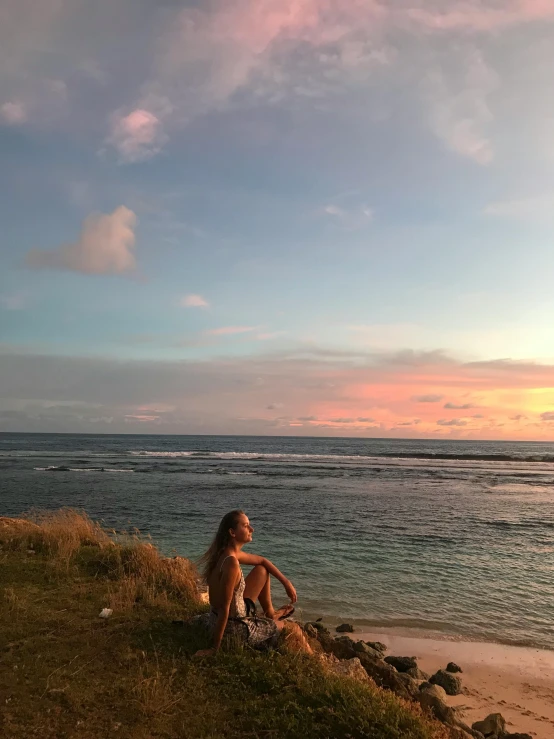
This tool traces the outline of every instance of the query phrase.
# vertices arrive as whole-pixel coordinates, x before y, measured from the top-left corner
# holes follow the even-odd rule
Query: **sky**
[[[0,431],[245,434],[548,440],[554,439],[554,107],[554,2],[548,0],[95,0],[0,0]]]

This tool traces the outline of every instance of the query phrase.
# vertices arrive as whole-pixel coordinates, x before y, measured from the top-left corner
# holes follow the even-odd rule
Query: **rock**
[[[387,656],[384,660],[387,664],[392,665],[397,671],[402,673],[406,672],[410,669],[417,668],[417,662],[415,657],[405,657]]]
[[[430,685],[430,687],[423,690],[419,690],[417,696],[417,700],[423,708],[431,711],[435,717],[444,723],[454,725],[456,720],[455,714],[452,708],[447,705],[445,701],[446,697],[445,691],[439,686]]]
[[[446,667],[446,671],[452,673],[461,673],[463,672],[461,668],[455,663],[450,661]]]
[[[353,643],[353,647],[356,652],[362,652],[368,654],[373,657],[377,659],[382,659],[383,653],[374,649],[365,642],[361,641]]]
[[[419,691],[428,693],[435,696],[441,700],[446,701],[447,695],[445,690],[441,686],[433,684],[427,682],[419,685]]]
[[[350,637],[346,636],[337,637],[330,640],[331,644],[331,652],[340,659],[350,659],[359,655],[359,653],[355,650],[353,641]]]
[[[314,629],[319,633],[330,633],[328,629],[321,623],[317,621],[306,622],[305,627],[310,626]]]
[[[407,670],[405,674],[409,675],[411,677],[415,680],[420,681],[429,681],[429,675],[417,667],[411,668]]]
[[[339,633],[353,633],[354,629],[353,625],[345,623],[336,627],[336,632]]]
[[[417,682],[411,677],[405,673],[398,673],[398,677],[403,684],[409,694],[411,699],[416,699],[419,693],[419,686]]]
[[[349,659],[330,662],[328,666],[331,672],[336,674],[354,679],[358,681],[367,682],[369,678],[368,674],[362,666],[360,661],[357,657]]]
[[[407,687],[403,683],[400,675],[393,667],[382,660],[374,658],[360,651],[357,655],[362,665],[367,673],[375,682],[380,687],[388,689],[404,699],[410,699],[410,694]]]
[[[505,720],[500,713],[495,713],[487,716],[483,721],[475,722],[472,726],[473,729],[482,733],[486,739],[503,739],[505,732]]]
[[[439,685],[444,688],[447,694],[453,696],[461,693],[461,679],[451,673],[444,670],[438,670],[430,679],[430,683]]]
[[[387,645],[381,642],[377,642],[367,641],[365,643],[370,647],[376,651],[381,653],[384,655],[388,649]]]
[[[318,634],[317,630],[312,624],[308,623],[304,625],[304,631],[306,635],[312,638],[317,638]]]
[[[530,734],[526,733],[507,733],[502,735],[502,739],[533,739],[533,738]]]

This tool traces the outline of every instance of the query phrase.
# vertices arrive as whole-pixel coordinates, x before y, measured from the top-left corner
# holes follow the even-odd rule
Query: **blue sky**
[[[54,0],[3,0],[0,40],[0,211],[3,226],[0,244],[0,359],[7,369],[0,380],[0,430],[28,430],[342,434],[551,438],[554,408],[553,251],[554,199],[554,100],[550,90],[554,55],[554,5],[543,0],[438,0],[434,1],[236,0],[209,3]],[[438,388],[446,403],[480,408],[478,413],[445,415],[441,408],[411,400]],[[156,387],[169,375],[183,378],[161,402]],[[394,380],[399,357],[410,356],[412,372]],[[139,387],[126,398],[120,387],[120,373]],[[210,380],[200,394],[192,392],[198,372]],[[69,367],[71,372],[63,388],[49,381]]]

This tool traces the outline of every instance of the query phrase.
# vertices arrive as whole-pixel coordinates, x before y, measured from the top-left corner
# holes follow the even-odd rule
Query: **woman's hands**
[[[283,583],[285,591],[287,595],[290,599],[292,604],[297,602],[297,595],[296,590],[291,582],[287,580],[285,583]]]

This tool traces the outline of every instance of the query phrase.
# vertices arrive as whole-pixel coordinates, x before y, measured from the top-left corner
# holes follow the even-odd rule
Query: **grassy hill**
[[[439,739],[445,736],[443,727],[375,685],[332,675],[318,659],[284,650],[264,653],[239,648],[199,660],[192,657],[195,651],[206,646],[206,636],[195,627],[171,624],[174,619],[186,619],[203,609],[197,590],[197,574],[192,564],[184,559],[164,559],[153,545],[137,536],[111,536],[81,513],[65,510],[27,520],[0,519],[0,735],[6,739],[130,737],[136,738],[257,737],[277,738],[342,737],[382,739]],[[113,615],[104,620],[98,615],[105,606],[113,609]]]

